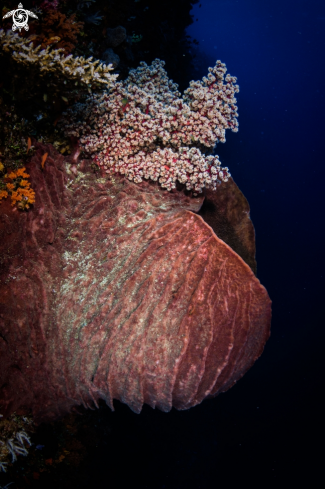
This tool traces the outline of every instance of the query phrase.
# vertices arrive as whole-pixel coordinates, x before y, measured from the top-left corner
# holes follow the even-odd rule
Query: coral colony
[[[11,455],[11,463],[14,463],[17,459],[17,455],[28,456],[28,451],[27,447],[32,445],[30,438],[30,434],[34,431],[31,429],[32,421],[30,417],[19,416],[14,413],[6,419],[2,421],[3,415],[0,414],[0,472],[6,472],[9,459]]]
[[[162,187],[170,191],[176,187],[176,181],[186,185],[186,189],[201,192],[204,187],[215,189],[219,181],[227,182],[230,175],[228,168],[222,168],[218,156],[205,155],[208,149],[213,149],[217,142],[225,142],[225,129],[238,130],[236,99],[234,96],[239,90],[235,77],[226,74],[226,66],[218,60],[214,68],[209,68],[209,74],[202,81],[192,82],[182,98],[175,83],[169,80],[163,67],[165,63],[157,59],[149,66],[142,62],[139,68],[130,71],[129,77],[125,81],[112,83],[109,91],[89,97],[86,102],[77,104],[66,113],[62,125],[65,132],[80,139],[83,150],[107,173],[119,172],[135,183],[140,183],[144,178],[159,182]]]
[[[215,189],[219,181],[227,182],[230,176],[227,166],[222,168],[219,158],[210,154],[218,142],[225,142],[225,129],[238,132],[237,109],[235,95],[239,90],[235,77],[226,74],[226,65],[217,60],[216,65],[202,81],[190,82],[190,86],[181,97],[176,84],[169,80],[163,67],[165,62],[157,59],[149,67],[143,61],[138,68],[130,71],[129,77],[120,83],[116,81],[118,75],[111,74],[112,66],[81,57],[65,56],[62,49],[56,50],[33,48],[31,41],[25,40],[13,33],[0,30],[0,42],[4,51],[11,52],[16,62],[37,65],[41,74],[52,72],[86,85],[90,89],[106,88],[110,90],[91,95],[84,103],[79,103],[69,109],[60,125],[65,133],[79,138],[82,148],[106,173],[119,172],[135,183],[140,183],[144,178],[159,182],[162,187],[170,191],[176,187],[176,181],[186,185],[186,189],[201,192],[204,187]]]
[[[21,455],[26,456],[28,455],[28,451],[24,445],[27,442],[31,446],[31,442],[29,437],[25,431],[21,431],[16,433],[16,439],[18,443],[15,441],[13,437],[9,438],[5,442],[0,439],[0,471],[6,472],[6,468],[7,462],[5,462],[1,459],[5,454],[11,455],[12,459],[12,463],[17,460],[17,455]]]
[[[17,455],[22,455],[27,456],[28,452],[24,445],[24,442],[26,442],[30,445],[32,444],[31,443],[30,439],[26,433],[26,432],[22,431],[16,434],[16,439],[18,440],[19,444],[15,444],[15,440],[12,438],[8,439],[6,443],[7,450],[8,450],[12,457],[12,462],[16,461],[17,459]],[[0,440],[1,445],[5,443]]]

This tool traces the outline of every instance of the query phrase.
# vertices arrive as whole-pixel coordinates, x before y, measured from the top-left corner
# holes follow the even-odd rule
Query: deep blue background
[[[261,358],[233,390],[216,399],[213,407],[203,409],[216,409],[215,429],[219,430],[222,424],[223,436],[216,439],[226,447],[231,444],[228,461],[234,458],[234,467],[246,459],[251,461],[247,476],[254,479],[254,472],[262,474],[261,484],[279,479],[284,475],[293,483],[305,475],[311,482],[320,469],[317,458],[321,451],[317,446],[322,436],[321,398],[324,385],[324,245],[325,123],[324,77],[325,73],[325,1],[253,0],[205,0],[193,8],[195,22],[187,31],[200,42],[195,79],[202,76],[217,58],[226,63],[229,72],[238,77],[239,132],[229,134],[226,143],[218,146],[217,152],[250,203],[252,219],[256,229],[258,277],[267,289],[273,302],[272,335]],[[244,456],[238,453],[240,443]]]
[[[250,371],[230,391],[187,411],[164,414],[146,407],[140,415],[132,414],[128,408],[117,403],[111,441],[115,439],[110,460],[114,464],[123,459],[127,471],[121,475],[122,487],[132,484],[151,489],[215,488],[254,487],[323,487],[323,448],[324,328],[324,212],[325,114],[324,99],[325,1],[279,0],[203,0],[193,8],[194,22],[187,32],[199,41],[192,79],[202,78],[218,58],[225,62],[230,73],[238,77],[239,133],[228,133],[226,143],[216,148],[224,166],[228,166],[234,179],[249,201],[252,219],[256,229],[258,277],[268,291],[273,302],[272,334],[263,354]],[[95,474],[102,478],[107,456],[104,452],[96,464]]]

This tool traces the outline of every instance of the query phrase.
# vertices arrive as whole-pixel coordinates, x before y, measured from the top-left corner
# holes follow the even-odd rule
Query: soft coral
[[[25,172],[26,168],[24,167],[11,172],[5,176],[9,180],[6,185],[6,190],[1,192],[0,193],[0,198],[6,198],[10,193],[11,199],[11,204],[12,206],[17,204],[17,207],[22,210],[29,209],[30,205],[35,202],[35,194],[34,190],[30,188],[30,183],[27,179],[30,175]]]

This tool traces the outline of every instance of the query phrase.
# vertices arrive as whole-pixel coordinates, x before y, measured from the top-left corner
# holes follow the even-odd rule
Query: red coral
[[[73,14],[69,17],[62,13],[51,8],[46,14],[41,23],[33,23],[30,30],[31,34],[29,37],[33,42],[34,47],[39,45],[43,48],[55,43],[55,49],[61,48],[65,50],[65,54],[70,54],[77,44],[77,37],[84,25],[84,23],[80,21],[76,21],[76,14]]]

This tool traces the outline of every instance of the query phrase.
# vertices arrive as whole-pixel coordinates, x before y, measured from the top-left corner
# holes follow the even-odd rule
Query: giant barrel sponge
[[[268,294],[253,272],[255,265],[254,230],[250,220],[247,202],[231,179],[213,191],[194,197],[184,190],[167,191],[152,181],[135,184],[119,174],[108,179],[91,169],[91,161],[85,160],[72,164],[51,146],[36,144],[37,152],[27,167],[36,196],[36,203],[27,213],[10,206],[9,198],[1,204],[0,227],[1,269],[0,280],[0,413],[6,417],[14,412],[32,412],[36,422],[54,419],[80,405],[91,407],[103,398],[112,409],[114,399],[126,403],[134,412],[140,412],[144,403],[164,411],[189,408],[228,389],[248,370],[259,356],[269,335],[271,311]],[[45,151],[49,154],[43,169],[41,163]]]

